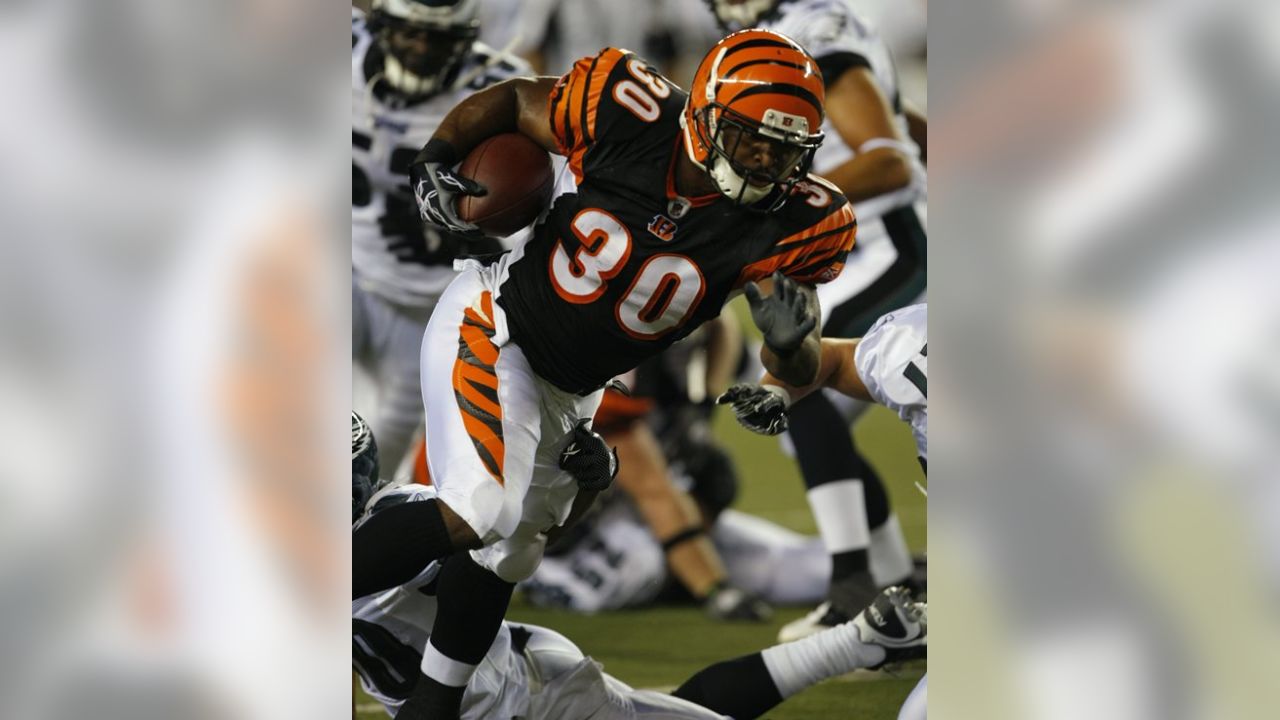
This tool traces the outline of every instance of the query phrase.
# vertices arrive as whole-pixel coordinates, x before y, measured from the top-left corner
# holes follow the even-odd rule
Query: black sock
[[[782,702],[781,694],[769,673],[760,653],[749,655],[715,664],[701,670],[671,694],[737,720],[753,720]]]
[[[441,570],[436,588],[438,607],[430,641],[442,654],[457,661],[474,665],[482,660],[499,631],[515,585],[504,581],[491,571],[480,566],[466,552],[449,558]]]
[[[395,716],[395,720],[457,720],[460,716],[460,709],[465,687],[453,687],[442,684],[423,674],[420,673],[412,694],[405,702]]]
[[[807,490],[828,482],[853,478],[862,479],[873,472],[856,450],[848,424],[845,418],[825,394],[817,391],[794,404],[788,413],[791,439]]]
[[[449,537],[447,528],[436,501],[432,500],[404,503],[375,513],[354,531],[352,539],[352,573],[353,599],[393,588],[410,581],[433,561],[452,554],[455,549]]]
[[[445,562],[438,577],[436,586],[437,612],[429,642],[439,652],[450,659],[470,665],[480,664],[498,634],[515,585],[503,581],[492,572],[480,566],[466,552],[452,556]],[[423,674],[415,687],[414,692],[396,716],[397,720],[454,720],[458,718],[465,688],[445,685]]]
[[[831,580],[827,597],[835,609],[852,618],[874,599],[878,590],[869,570],[867,550],[861,549],[832,555],[833,568]]]

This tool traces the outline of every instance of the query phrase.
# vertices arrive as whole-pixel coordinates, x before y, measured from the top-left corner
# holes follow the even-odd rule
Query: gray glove
[[[745,290],[753,320],[764,336],[764,343],[778,356],[789,356],[799,349],[808,333],[816,326],[817,318],[811,314],[805,294],[800,289],[797,283],[779,272],[775,272],[772,277],[774,283],[773,294],[764,298],[755,282],[747,283]]]
[[[457,215],[456,204],[458,195],[484,196],[488,191],[482,185],[468,178],[455,174],[451,168],[458,160],[456,151],[448,142],[432,139],[416,156],[410,167],[410,181],[421,218],[428,225],[443,229],[468,239],[480,239],[486,237],[475,224],[464,221]]]
[[[738,422],[747,429],[758,434],[776,435],[788,430],[787,410],[791,401],[784,389],[775,386],[740,383],[732,386],[716,400],[717,404],[731,404]]]

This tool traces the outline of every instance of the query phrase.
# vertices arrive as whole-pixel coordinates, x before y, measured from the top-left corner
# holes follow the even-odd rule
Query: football
[[[484,196],[458,196],[458,214],[464,220],[475,224],[486,234],[492,236],[507,236],[531,224],[550,201],[554,184],[554,176],[549,154],[528,137],[518,133],[508,133],[491,137],[474,148],[459,167],[459,174],[477,181],[488,190]]]

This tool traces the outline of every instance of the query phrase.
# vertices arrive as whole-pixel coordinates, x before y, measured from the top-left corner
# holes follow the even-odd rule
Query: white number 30
[[[647,259],[626,291],[615,305],[615,318],[624,331],[638,339],[655,339],[684,324],[692,315],[705,291],[705,280],[699,268],[690,258],[676,254],[658,254]],[[577,214],[570,225],[577,239],[577,248],[570,255],[563,241],[557,242],[551,256],[549,269],[552,283],[558,295],[567,302],[581,305],[593,302],[607,291],[609,280],[621,272],[630,256],[632,240],[629,230],[612,215],[600,209],[584,209]]]

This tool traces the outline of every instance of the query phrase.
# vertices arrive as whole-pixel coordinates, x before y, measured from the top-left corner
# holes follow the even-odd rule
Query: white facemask
[[[734,171],[726,158],[717,155],[712,163],[709,174],[716,183],[720,191],[731,199],[738,200],[741,191],[740,204],[751,205],[765,198],[773,189],[772,185],[757,187],[747,182],[745,178]]]
[[[426,78],[416,74],[404,67],[390,52],[385,53],[384,76],[386,80],[391,86],[404,93],[412,96],[427,95],[437,91],[437,78]]]
[[[728,29],[737,30],[755,26],[762,15],[772,7],[774,0],[746,0],[746,2],[731,5],[723,2],[716,3],[718,16]]]

